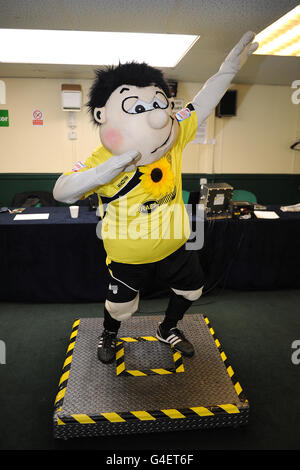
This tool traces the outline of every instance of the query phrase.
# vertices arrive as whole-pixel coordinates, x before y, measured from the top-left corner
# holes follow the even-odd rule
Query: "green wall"
[[[300,174],[201,174],[183,174],[183,189],[190,191],[195,191],[199,190],[200,178],[207,178],[208,183],[216,182],[217,183],[224,182],[230,184],[235,189],[250,191],[256,195],[258,203],[262,204],[287,205],[298,203],[300,202]]]
[[[256,196],[259,203],[264,204],[294,204],[300,202],[300,175],[292,174],[200,174],[188,173],[182,175],[183,189],[190,191],[199,191],[200,178],[207,178],[208,182],[225,182],[232,185],[236,189],[243,189],[253,192]],[[16,193],[39,190],[52,192],[55,182],[60,174],[54,173],[0,173],[0,206],[10,206],[13,198]]]
[[[13,198],[16,193],[21,193],[27,191],[47,191],[52,192],[55,182],[60,175],[61,174],[49,173],[0,173],[0,206],[11,206]]]

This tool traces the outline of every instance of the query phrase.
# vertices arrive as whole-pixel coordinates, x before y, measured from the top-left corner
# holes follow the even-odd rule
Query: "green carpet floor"
[[[294,365],[291,360],[293,340],[300,340],[300,291],[286,290],[271,292],[245,292],[225,290],[202,297],[190,308],[189,313],[202,313],[207,315],[231,363],[250,402],[250,422],[246,427],[156,434],[63,440],[54,440],[52,436],[52,425],[53,405],[73,321],[77,318],[102,316],[103,304],[22,304],[0,303],[0,339],[6,344],[6,364],[0,364],[0,450],[51,450],[94,449],[110,451],[141,450],[219,450],[227,449],[274,450],[300,449],[300,365]],[[138,314],[161,314],[167,304],[167,298],[149,300],[141,300]]]

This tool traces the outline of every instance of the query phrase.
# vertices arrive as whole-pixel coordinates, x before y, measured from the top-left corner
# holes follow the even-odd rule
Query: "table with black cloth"
[[[103,242],[96,236],[96,227],[99,221],[95,211],[91,211],[88,207],[81,206],[78,219],[71,219],[68,207],[43,207],[26,209],[22,214],[37,213],[49,213],[49,219],[20,221],[13,220],[16,214],[0,213],[0,301],[52,302],[101,302],[105,300],[109,277],[106,265],[106,254],[103,247]],[[261,219],[253,218],[248,220],[228,219],[205,221],[204,230],[204,247],[197,251],[205,273],[205,292],[213,290],[215,286],[223,286],[233,289],[267,289],[300,288],[300,213],[281,212],[279,207],[271,207],[280,215],[279,219]],[[141,296],[147,298],[167,293],[167,287],[153,279],[141,292]]]

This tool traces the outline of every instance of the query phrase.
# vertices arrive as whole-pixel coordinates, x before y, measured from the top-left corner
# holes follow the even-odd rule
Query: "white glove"
[[[193,105],[197,114],[198,122],[198,128],[209,115],[217,105],[225,93],[234,76],[244,64],[249,56],[257,49],[258,43],[252,43],[255,33],[248,31],[250,32],[245,33],[238,43],[231,51],[225,59],[218,72],[207,80],[203,87],[195,97],[192,102]]]
[[[138,160],[139,160],[141,156],[139,152],[134,150],[132,150],[120,155],[115,155],[110,158],[104,163],[100,164],[96,167],[96,172],[99,176],[101,182],[97,185],[101,185],[111,181],[113,179],[126,169],[126,171],[132,171],[128,169],[130,168],[134,169]]]
[[[105,184],[111,181],[119,175],[123,170],[130,171],[129,168],[135,168],[135,164],[140,158],[139,152],[132,150],[120,155],[113,156],[103,163],[86,171],[73,173],[69,175],[61,175],[58,179],[54,187],[53,194],[54,198],[58,201],[71,204],[78,200],[87,192],[97,187]]]
[[[244,34],[240,40],[236,45],[231,51],[225,59],[219,70],[220,72],[225,73],[236,73],[240,70],[247,60],[250,55],[257,49],[259,44],[257,42],[251,43],[255,36],[255,33],[249,31]]]

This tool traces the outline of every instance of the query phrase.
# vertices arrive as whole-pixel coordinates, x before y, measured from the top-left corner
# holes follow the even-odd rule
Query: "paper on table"
[[[287,206],[282,206],[280,207],[281,211],[287,212],[286,211],[296,212],[300,212],[300,203],[298,203],[293,205]]]
[[[13,220],[37,220],[48,219],[49,217],[49,213],[42,213],[38,214],[19,214],[15,216]]]
[[[276,212],[272,211],[254,211],[254,215],[255,214],[257,218],[268,219],[275,219],[279,218],[278,214]]]

